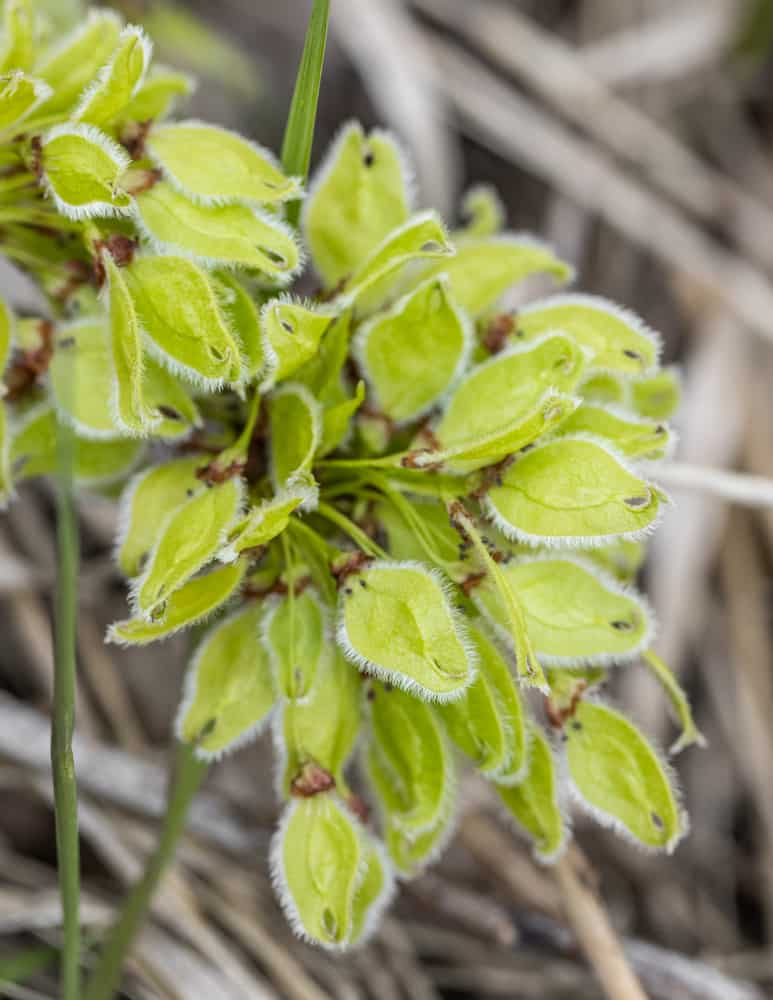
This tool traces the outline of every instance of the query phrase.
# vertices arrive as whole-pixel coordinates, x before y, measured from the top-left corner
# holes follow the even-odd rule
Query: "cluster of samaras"
[[[122,494],[117,561],[130,582],[132,617],[111,627],[111,641],[144,645],[211,617],[211,625],[191,661],[176,733],[211,759],[240,746],[270,723],[278,759],[276,788],[285,805],[271,856],[282,903],[298,931],[331,948],[357,942],[373,927],[398,877],[411,877],[442,849],[453,827],[458,748],[490,783],[544,860],[555,856],[566,839],[571,800],[650,847],[672,848],[686,828],[669,771],[639,730],[597,695],[610,667],[642,656],[659,677],[683,724],[682,745],[698,739],[683,693],[650,650],[653,617],[632,583],[665,496],[642,471],[666,450],[677,388],[673,373],[659,368],[657,339],[638,318],[595,297],[562,293],[509,313],[499,306],[505,292],[534,274],[566,282],[571,270],[539,242],[501,230],[500,206],[489,191],[474,189],[464,201],[465,227],[450,234],[433,212],[414,212],[404,157],[390,136],[348,125],[333,145],[307,196],[269,153],[231,132],[195,121],[170,122],[171,104],[189,85],[179,74],[149,67],[151,47],[141,30],[97,11],[73,34],[52,44],[32,4],[7,0],[0,68],[0,241],[4,252],[36,278],[52,306],[46,318],[1,316],[0,493],[56,467],[58,426],[75,434],[74,471],[83,487]],[[294,298],[287,288],[303,266],[302,238],[323,289],[313,300]],[[304,198],[301,234],[286,223],[286,204]]]

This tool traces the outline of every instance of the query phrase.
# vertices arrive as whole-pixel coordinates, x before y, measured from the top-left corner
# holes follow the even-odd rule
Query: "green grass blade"
[[[326,43],[329,16],[330,0],[314,0],[293,96],[285,131],[281,154],[282,164],[287,173],[305,180],[308,175]],[[300,202],[293,202],[288,207],[288,218],[293,225],[297,224],[300,210]]]

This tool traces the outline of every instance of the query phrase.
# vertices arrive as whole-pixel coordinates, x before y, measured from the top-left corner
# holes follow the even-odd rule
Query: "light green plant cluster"
[[[565,843],[573,803],[649,848],[674,848],[686,825],[670,771],[645,737],[598,694],[612,667],[643,658],[661,682],[683,725],[680,746],[699,740],[686,700],[669,671],[651,651],[653,614],[632,584],[666,497],[647,477],[647,461],[665,455],[678,386],[673,373],[659,367],[659,339],[634,315],[592,295],[555,294],[518,310],[501,309],[504,293],[536,274],[566,283],[571,269],[538,241],[502,230],[502,212],[492,192],[475,188],[463,201],[464,226],[450,234],[435,213],[415,210],[406,158],[390,135],[348,124],[332,146],[307,195],[267,151],[223,128],[167,118],[189,81],[150,64],[151,46],[141,30],[97,10],[72,35],[51,44],[31,2],[7,0],[0,69],[0,241],[4,253],[34,275],[52,305],[47,317],[1,315],[0,362],[3,372],[0,485],[8,497],[22,480],[54,470],[58,425],[75,431],[75,476],[82,485],[122,497],[117,562],[130,582],[131,616],[111,626],[109,641],[142,646],[208,620],[188,673],[175,731],[201,758],[215,760],[271,727],[278,762],[273,780],[284,808],[270,858],[280,899],[296,931],[331,949],[360,942],[374,927],[399,878],[411,878],[439,853],[452,833],[461,756],[484,776],[544,861],[556,857]],[[303,239],[321,290],[303,299],[289,289],[304,265]],[[303,198],[300,233],[287,223],[287,205]]]

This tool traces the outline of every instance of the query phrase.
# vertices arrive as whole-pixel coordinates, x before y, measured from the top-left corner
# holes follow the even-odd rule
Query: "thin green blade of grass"
[[[287,173],[305,180],[308,176],[324,59],[330,8],[330,0],[314,0],[285,131],[281,154],[282,164]],[[300,202],[296,201],[288,205],[288,219],[293,225],[297,225],[300,212]]]

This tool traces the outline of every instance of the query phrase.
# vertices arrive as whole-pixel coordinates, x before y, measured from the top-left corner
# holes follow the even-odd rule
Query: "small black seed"
[[[270,247],[257,245],[258,251],[262,253],[273,263],[281,268],[287,266],[287,261],[284,256]]]
[[[180,413],[167,405],[162,404],[157,407],[159,414],[168,419],[173,420],[180,421],[183,419]]]
[[[217,722],[216,718],[210,718],[203,726],[198,735],[198,739],[201,740],[211,735],[216,728]]]

